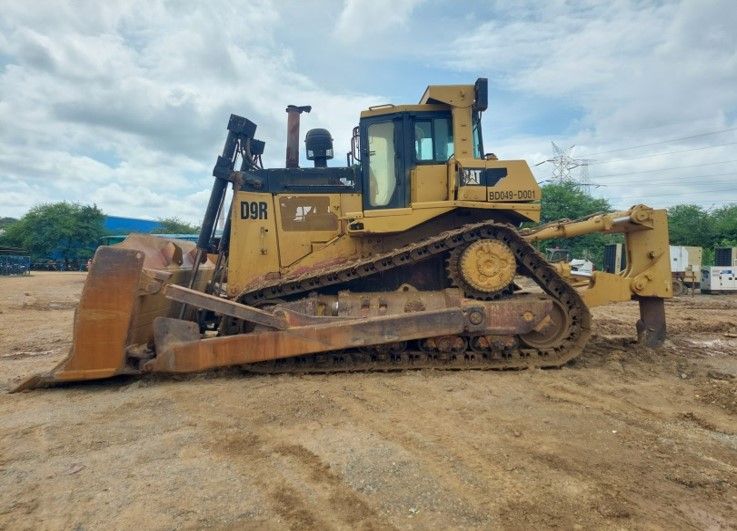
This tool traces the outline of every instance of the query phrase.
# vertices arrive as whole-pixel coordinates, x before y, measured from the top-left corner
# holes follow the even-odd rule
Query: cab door
[[[364,210],[403,208],[408,206],[408,183],[406,167],[406,151],[403,118],[400,114],[363,119],[361,130],[362,159],[363,205]]]
[[[409,173],[411,184],[411,203],[419,203],[449,200],[449,172],[448,161],[454,154],[455,148],[453,140],[453,136],[451,116],[449,112],[434,111],[424,112],[409,113],[411,128],[413,135],[413,145],[411,149],[412,159],[412,166]]]

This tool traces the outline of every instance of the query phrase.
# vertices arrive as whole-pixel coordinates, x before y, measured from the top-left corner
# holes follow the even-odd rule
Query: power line
[[[608,163],[624,161],[635,160],[646,158],[650,158],[658,156],[667,155],[697,151],[719,147],[733,145],[737,144],[737,141],[727,143],[688,149],[668,152],[659,153],[628,158],[614,159],[606,161],[590,161],[588,165],[601,164],[608,164]]]
[[[714,120],[711,118],[703,118],[698,120],[688,119],[659,124],[660,125],[652,125],[645,127],[638,127],[638,131],[647,131],[667,129],[682,129],[682,127],[676,127],[678,126],[687,125],[692,127],[696,124],[703,122],[709,122],[708,127],[714,127]]]
[[[625,194],[619,197],[637,198],[639,197],[646,198],[652,198],[687,195],[694,195],[706,193],[723,192],[736,192],[735,187],[733,186],[726,188],[700,188],[696,190],[688,190],[676,192],[651,194]]]
[[[590,158],[591,157],[609,153],[617,152],[659,145],[702,137],[737,130],[737,127],[732,127],[730,128],[697,134],[688,136],[650,143],[633,146],[629,147],[603,151],[587,155],[586,156]]]
[[[737,173],[733,172],[729,172],[701,175],[696,176],[676,177],[648,178],[646,182],[649,183],[662,183],[687,184],[693,180],[694,185],[695,184],[703,183],[703,179],[714,177],[719,177],[728,176],[737,177]],[[630,179],[631,180],[616,180],[612,181],[608,180],[604,182],[598,182],[593,184],[600,186],[619,185],[629,185],[636,184],[636,182]],[[735,189],[737,190],[737,185],[735,185]]]
[[[654,173],[666,171],[691,168],[714,165],[725,164],[730,163],[737,162],[737,158],[732,160],[713,162],[699,164],[675,166],[665,168],[661,168],[657,169],[636,171],[630,172],[607,174],[596,176],[593,178],[598,178],[614,176],[619,176],[636,175],[644,173]]]
[[[672,197],[683,196],[685,197],[724,192],[728,192],[737,193],[734,187],[723,188],[722,186],[717,188],[701,188],[694,190],[677,191],[664,193],[644,193],[637,194],[635,193],[619,195],[617,193],[616,197],[631,199],[647,198],[654,199],[665,197]],[[725,199],[720,197],[713,199],[717,201],[732,201],[732,199]]]
[[[704,200],[672,201],[665,201],[669,206],[673,206],[685,204],[706,205],[722,208],[721,207],[737,206],[737,199],[721,200],[706,199]],[[634,202],[633,200],[627,199],[618,200],[610,199],[613,205],[621,205],[623,204],[631,206]]]
[[[653,195],[651,194],[627,195],[618,196],[623,198],[632,199],[646,198],[649,199],[655,199],[663,197],[675,197],[682,196],[687,197],[695,195],[702,195],[708,193],[713,193],[726,192],[733,191],[733,189],[712,189],[696,192],[677,192],[662,194]]]
[[[731,199],[715,199],[711,198],[699,199],[698,198],[694,199],[687,198],[682,200],[674,199],[663,201],[670,204],[716,204],[731,205],[733,204],[737,205],[737,198]],[[643,197],[618,197],[616,198],[604,198],[614,203],[642,203],[641,198]],[[654,198],[648,198],[653,200],[653,202],[656,202]]]

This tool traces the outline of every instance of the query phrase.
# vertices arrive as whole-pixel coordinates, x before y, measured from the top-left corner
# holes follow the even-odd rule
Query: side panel
[[[351,213],[360,212],[362,209],[362,194],[340,194],[339,199],[340,197],[341,216],[346,216],[347,213]]]
[[[228,276],[228,292],[235,295],[255,279],[268,273],[279,274],[279,252],[275,219],[276,214],[273,196],[269,194],[248,192],[238,192],[235,197],[231,214],[231,234]]]
[[[285,194],[275,196],[276,216],[280,254],[280,267],[287,267],[312,252],[314,244],[324,243],[334,238],[340,233],[341,225],[339,219],[341,213],[340,200],[340,194],[305,194],[297,195]]]
[[[539,209],[539,202],[542,196],[540,188],[526,162],[522,160],[492,160],[462,159],[458,162],[458,175],[455,181],[459,185],[456,193],[458,201],[467,203],[470,208],[479,208],[470,205],[470,203],[488,203],[490,208],[506,208],[520,216],[529,220],[537,222],[540,218]],[[537,207],[533,209],[528,208],[520,209],[519,204],[524,204]]]
[[[448,199],[448,190],[447,177],[448,179],[447,165],[419,165],[410,172],[411,190],[411,203],[435,201],[444,201]]]
[[[360,254],[362,240],[345,236],[345,222],[339,218],[344,210],[361,210],[361,194],[281,194],[277,195],[249,192],[239,192],[236,196],[231,220],[232,226],[230,253],[228,264],[228,291],[231,296],[237,294],[254,281],[267,275],[280,275],[321,264],[357,258]],[[261,215],[261,207],[254,207],[255,218],[250,214],[253,202],[266,204],[266,216]]]
[[[688,254],[688,266],[691,266],[691,269],[695,271],[700,271],[702,265],[702,261],[703,251],[702,247],[694,246],[684,246]]]
[[[701,291],[706,293],[717,292],[732,292],[737,291],[737,270],[731,266],[714,266],[710,267],[702,267]]]
[[[458,199],[466,201],[485,201],[499,203],[511,203],[539,201],[541,197],[541,191],[526,162],[521,160],[496,160],[482,161],[472,159],[468,160],[461,160],[461,173],[459,180]]]

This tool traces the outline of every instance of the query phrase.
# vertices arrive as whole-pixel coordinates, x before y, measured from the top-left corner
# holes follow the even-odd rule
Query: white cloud
[[[222,145],[229,113],[243,114],[258,124],[257,136],[267,142],[265,165],[283,166],[287,104],[312,104],[313,112],[302,117],[303,128],[328,127],[335,138],[336,164],[341,164],[360,110],[377,103],[417,101],[426,83],[471,82],[478,76],[489,77],[493,96],[485,118],[487,150],[506,158],[524,158],[533,163],[550,157],[550,139],[575,145],[578,156],[734,126],[737,113],[737,12],[731,0],[652,2],[539,1],[480,3],[406,0],[335,0],[315,6],[294,0],[183,2],[140,0],[127,2],[47,1],[40,5],[19,0],[4,2],[0,26],[0,216],[21,215],[37,201],[96,201],[107,213],[155,218],[176,215],[198,224],[206,203],[212,167]],[[735,132],[640,149],[593,156],[602,164],[591,166],[591,176],[737,159],[733,146],[603,164],[607,160],[737,141]],[[633,177],[629,184],[600,189],[622,207],[634,193],[661,203],[710,198],[698,178],[705,170],[686,169],[651,176],[654,182],[678,181],[684,195],[655,197],[642,174]],[[550,171],[542,165],[534,173],[545,179]]]
[[[11,187],[22,181],[33,191],[17,201],[3,203],[1,214],[19,216],[37,202],[63,200],[94,201],[109,214],[157,217],[180,215],[199,223],[211,184],[211,169],[222,145],[229,113],[243,114],[258,124],[257,136],[267,142],[265,161],[268,165],[283,165],[287,103],[312,104],[316,111],[305,120],[305,126],[326,126],[332,129],[338,153],[347,151],[351,127],[358,121],[358,111],[377,98],[359,94],[336,92],[298,71],[290,50],[283,48],[278,38],[286,23],[276,4],[267,1],[172,4],[161,0],[118,3],[53,2],[40,10],[36,4],[10,3],[0,23],[0,61],[0,103],[0,195],[17,194]]]
[[[381,38],[383,34],[391,30],[402,30],[413,11],[424,0],[345,0],[343,8],[338,18],[334,33],[337,38],[344,43],[352,44],[363,40],[366,45],[371,46],[371,39]]]
[[[578,156],[704,132],[719,131],[734,125],[737,91],[737,10],[732,0],[712,0],[704,2],[619,2],[532,2],[498,7],[497,17],[455,40],[446,55],[446,65],[464,72],[487,71],[495,84],[515,94],[543,101],[542,105],[563,104],[580,110],[580,116],[569,116],[569,134],[558,137],[564,143],[577,145]],[[696,182],[694,171],[672,172],[663,180],[659,196],[635,172],[654,167],[678,166],[678,161],[705,162],[734,159],[734,146],[652,158],[633,158],[653,153],[662,153],[737,141],[737,133],[731,132],[618,153],[603,153],[589,170],[592,176],[630,171],[634,174],[628,187],[617,185],[599,191],[620,205],[634,202],[634,195],[663,204],[709,198],[696,193],[705,184]],[[499,151],[517,150],[520,156],[541,151],[541,137],[503,138]],[[544,167],[537,170],[538,175],[547,177]],[[611,159],[629,159],[603,164]],[[556,130],[566,130],[563,123]]]
[[[706,113],[714,113],[724,105],[735,105],[737,98],[737,34],[732,29],[737,23],[737,12],[731,0],[722,1],[651,4],[618,1],[585,7],[578,4],[544,3],[534,10],[512,18],[492,20],[454,42],[447,61],[450,66],[471,71],[485,70],[499,75],[499,82],[515,90],[551,97],[572,98],[590,113],[591,124],[602,126],[601,121],[623,127],[653,123],[654,119],[672,123],[676,109],[679,119],[700,118]]]

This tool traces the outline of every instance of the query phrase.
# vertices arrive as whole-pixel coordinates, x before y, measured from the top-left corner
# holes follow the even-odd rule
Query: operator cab
[[[272,194],[270,198],[249,197],[244,203],[271,201],[285,228],[306,233],[313,229],[321,233],[319,237],[309,234],[298,254],[310,253],[312,244],[319,245],[343,231],[352,235],[400,232],[439,217],[459,215],[479,219],[493,217],[513,223],[539,220],[540,189],[526,162],[522,160],[498,160],[492,155],[485,155],[481,127],[481,114],[487,109],[488,85],[486,78],[480,78],[472,85],[429,85],[416,105],[378,105],[362,112],[358,126],[354,128],[345,167],[328,167],[328,161],[333,158],[333,138],[326,129],[313,129],[307,132],[305,144],[307,158],[315,167],[299,168],[299,137],[300,115],[311,111],[311,106],[288,105],[286,167],[263,169],[260,159],[264,143],[253,140],[245,145],[255,161],[241,167],[239,191],[255,194]],[[306,213],[330,217],[330,231],[323,230],[324,224],[311,222]],[[223,170],[216,173],[227,177],[234,162],[229,159],[222,159]],[[263,231],[273,230],[263,225]]]
[[[411,176],[418,167],[425,168],[431,166],[444,168],[455,151],[453,139],[452,119],[450,111],[428,111],[420,112],[404,111],[363,119],[360,126],[361,164],[363,203],[364,209],[405,208],[411,203]]]
[[[484,152],[481,131],[481,112],[486,109],[487,93],[486,79],[480,78],[473,87],[473,94],[464,92],[464,86],[429,87],[418,105],[384,105],[373,107],[362,113],[359,127],[355,131],[348,163],[361,162],[363,210],[405,208],[416,202],[450,200],[447,181],[449,160],[459,155],[481,160]],[[457,108],[452,106],[464,97],[467,105]],[[473,134],[468,135],[469,126]]]

